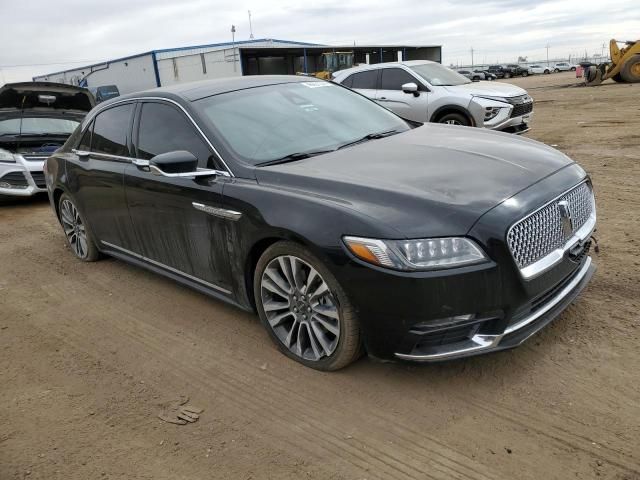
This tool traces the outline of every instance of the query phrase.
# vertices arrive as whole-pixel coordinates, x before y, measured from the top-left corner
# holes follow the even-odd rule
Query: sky
[[[470,64],[473,47],[475,64],[514,62],[522,55],[532,61],[545,60],[549,45],[549,57],[554,58],[599,53],[608,51],[608,39],[630,40],[640,39],[640,11],[635,0],[487,0],[483,1],[463,0],[321,0],[317,1],[273,0],[268,1],[218,0],[110,0],[106,1],[34,0],[0,0],[3,22],[0,31],[0,83],[30,80],[34,76],[156,49],[231,41],[231,24],[236,25],[236,40],[248,39],[250,35],[247,10],[251,10],[254,37],[303,41],[333,45],[373,44],[442,45],[444,64]]]

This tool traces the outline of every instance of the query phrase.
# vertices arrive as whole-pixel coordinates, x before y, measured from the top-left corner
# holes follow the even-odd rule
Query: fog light
[[[496,117],[499,113],[502,108],[503,107],[486,107],[485,112],[484,119],[485,121],[490,120]]]
[[[419,323],[412,326],[410,332],[415,333],[423,334],[429,332],[458,327],[474,323],[475,319],[475,314],[466,314],[464,315],[460,315],[431,320]]]

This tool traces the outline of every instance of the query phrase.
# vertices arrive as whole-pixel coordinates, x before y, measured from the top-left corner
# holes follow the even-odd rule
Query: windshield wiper
[[[394,134],[399,133],[398,130],[391,130],[382,132],[372,133],[366,135],[358,139],[344,144],[337,148],[340,149],[362,143],[371,140],[383,138]]]
[[[258,167],[287,163],[304,159],[323,154],[332,152],[335,150],[318,150],[320,151],[300,152],[292,153],[277,159],[267,161],[256,164]]]

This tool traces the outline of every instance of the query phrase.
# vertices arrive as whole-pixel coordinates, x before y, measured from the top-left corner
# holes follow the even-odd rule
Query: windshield
[[[433,86],[451,86],[471,83],[471,80],[448,68],[438,63],[427,63],[429,64],[414,65],[409,67],[415,72]]]
[[[394,131],[399,132],[410,129],[407,123],[386,109],[358,94],[333,83],[313,81],[271,85],[221,94],[199,100],[194,103],[230,151],[245,161],[254,165],[276,160],[294,154],[318,152],[336,149],[343,145],[357,141],[368,135]]]
[[[27,117],[22,119],[22,126],[20,126],[20,118],[16,118],[0,120],[0,135],[18,135],[21,131],[22,135],[35,134],[41,135],[46,134],[61,134],[68,135],[72,133],[78,125],[80,123],[73,120],[58,118]]]

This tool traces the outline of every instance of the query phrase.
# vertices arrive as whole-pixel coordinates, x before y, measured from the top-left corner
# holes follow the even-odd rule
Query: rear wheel
[[[439,118],[437,123],[440,123],[452,125],[471,126],[471,122],[464,114],[459,113],[451,112],[453,113],[448,113]]]
[[[624,65],[620,73],[623,80],[628,83],[636,83],[640,82],[640,54],[636,54],[627,60]]]
[[[507,79],[508,79],[512,76],[511,75],[509,72],[505,72],[504,74],[504,78]]]
[[[527,77],[528,75],[528,71],[523,71],[522,74],[523,77]]]
[[[81,260],[89,262],[99,259],[99,252],[94,242],[92,232],[72,199],[65,194],[62,194],[59,200],[59,219],[65,235],[66,241],[74,255]]]
[[[545,69],[544,72],[544,74],[550,74],[550,71],[547,69]]]
[[[259,259],[254,276],[254,295],[259,316],[273,341],[285,355],[311,368],[327,371],[340,369],[357,359],[361,353],[361,342],[359,324],[353,307],[336,279],[320,260],[303,247],[295,243],[283,241],[270,246]]]
[[[555,68],[554,71],[554,73],[558,73],[561,71],[557,68]]]
[[[576,71],[576,67],[571,67],[570,70],[572,71]]]

